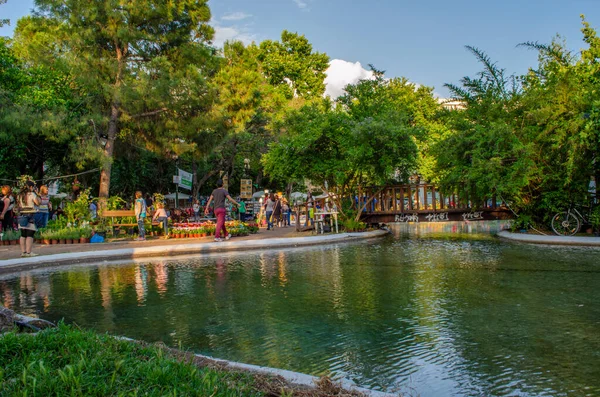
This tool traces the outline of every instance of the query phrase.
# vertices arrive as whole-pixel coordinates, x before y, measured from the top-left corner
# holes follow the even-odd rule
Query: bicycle
[[[559,212],[554,215],[552,219],[551,224],[554,233],[560,236],[571,236],[576,234],[580,229],[583,224],[591,224],[590,218],[594,207],[593,204],[588,207],[587,213],[583,214],[574,207],[571,207],[565,211]]]

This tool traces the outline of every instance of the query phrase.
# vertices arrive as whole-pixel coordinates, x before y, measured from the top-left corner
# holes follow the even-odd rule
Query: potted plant
[[[54,245],[59,243],[59,232],[57,231],[52,231],[50,237],[51,244],[53,244]]]
[[[70,229],[66,229],[64,233],[65,240],[65,244],[73,244],[72,232]]]
[[[90,228],[82,228],[80,231],[80,243],[89,243],[90,239],[92,235],[92,229]]]
[[[12,245],[17,245],[19,241],[20,237],[20,232],[16,231],[17,232],[13,231],[12,230],[11,235],[12,235],[10,243]]]
[[[50,245],[50,241],[51,231],[49,230],[43,230],[41,233],[42,243],[45,245]]]

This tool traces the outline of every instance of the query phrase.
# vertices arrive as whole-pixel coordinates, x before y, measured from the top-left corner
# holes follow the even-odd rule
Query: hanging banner
[[[241,179],[240,184],[240,198],[243,199],[252,199],[252,192],[253,188],[251,179]]]
[[[178,169],[179,182],[178,185],[181,189],[182,188],[192,191],[192,186],[193,174],[192,174],[181,169]]]

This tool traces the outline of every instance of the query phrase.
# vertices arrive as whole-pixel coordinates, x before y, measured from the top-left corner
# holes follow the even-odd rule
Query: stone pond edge
[[[536,235],[521,233],[514,233],[507,231],[501,231],[496,235],[500,238],[508,241],[533,244],[558,245],[577,246],[600,247],[600,237],[559,236],[551,235]]]
[[[0,274],[63,265],[87,263],[100,263],[115,260],[124,259],[145,258],[222,252],[268,249],[340,243],[382,237],[389,234],[388,230],[382,229],[367,232],[353,233],[344,233],[303,237],[291,237],[237,241],[234,239],[224,242],[191,243],[172,245],[163,245],[105,250],[99,245],[100,250],[36,256],[32,258],[19,258],[0,261]]]

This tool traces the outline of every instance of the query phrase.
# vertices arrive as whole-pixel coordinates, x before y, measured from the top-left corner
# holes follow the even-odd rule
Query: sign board
[[[228,191],[229,190],[228,187],[228,175],[227,174],[225,175],[224,176],[222,180],[223,182],[223,188]]]
[[[173,178],[173,183],[175,184],[179,184],[180,182],[180,177],[176,175],[174,175]]]
[[[179,187],[192,191],[192,184],[193,176],[192,174],[180,169],[178,169],[179,183],[178,182]]]
[[[253,190],[252,181],[251,179],[241,179],[240,184],[240,198],[243,199],[252,199]]]

